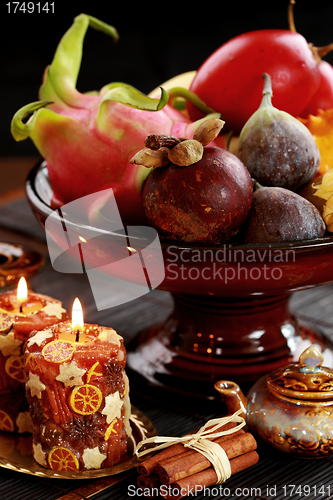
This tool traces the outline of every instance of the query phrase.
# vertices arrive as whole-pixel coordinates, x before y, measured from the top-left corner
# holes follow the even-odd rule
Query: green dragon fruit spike
[[[76,85],[82,59],[83,44],[85,35],[89,26],[106,34],[111,36],[115,42],[119,37],[117,29],[91,16],[84,14],[80,14],[74,19],[74,23],[61,39],[52,62],[50,66],[46,69],[45,80],[40,90],[40,100],[58,101],[60,100],[68,105],[73,106],[82,106],[84,102],[80,93],[76,89]]]
[[[112,188],[123,220],[134,222],[141,219],[143,212],[141,193],[142,183],[150,171],[143,166],[130,164],[133,155],[143,147],[145,138],[151,134],[166,134],[192,138],[195,124],[185,115],[168,103],[169,94],[162,88],[159,96],[148,97],[127,83],[114,82],[104,86],[99,92],[80,93],[76,88],[77,80],[81,62],[84,37],[89,26],[110,35],[116,41],[118,37],[116,29],[86,14],[79,14],[60,41],[51,64],[45,70],[42,84],[39,90],[39,101],[30,103],[18,110],[12,118],[11,131],[14,138],[18,141],[30,138],[46,162],[53,193],[53,206],[59,206],[97,191]]]
[[[20,141],[30,137],[35,143],[34,130],[38,117],[36,112],[45,106],[54,105],[51,109],[65,115],[70,114],[62,109],[68,107],[82,109],[89,109],[96,104],[96,98],[100,94],[92,93],[82,94],[76,89],[76,85],[82,59],[82,52],[84,37],[89,26],[110,35],[116,42],[119,38],[116,28],[86,14],[79,14],[72,25],[62,38],[58,46],[52,62],[45,70],[42,86],[39,91],[39,96],[41,100],[24,106],[15,113],[11,125],[11,132],[15,140]],[[168,101],[168,94],[162,88],[161,99],[153,99],[143,94],[131,86],[123,83],[117,82],[105,86],[100,93],[104,95],[100,103],[101,107],[106,100],[113,100],[141,110],[154,111],[162,109]],[[31,115],[29,121],[23,121]],[[38,150],[41,144],[36,144]],[[48,117],[52,120],[52,114]]]

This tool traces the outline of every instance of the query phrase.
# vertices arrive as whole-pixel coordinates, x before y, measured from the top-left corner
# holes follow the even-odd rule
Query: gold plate
[[[110,468],[88,470],[75,472],[55,471],[43,467],[34,460],[32,453],[32,435],[27,435],[13,434],[0,431],[0,467],[10,469],[19,472],[36,476],[52,478],[71,479],[91,479],[114,475],[131,469],[137,466],[139,461],[134,454],[135,445],[146,437],[154,436],[158,433],[149,418],[133,405],[130,420],[133,436],[133,440],[129,440],[129,450],[123,461]]]
[[[8,287],[14,287],[22,276],[29,279],[40,271],[45,262],[44,257],[38,252],[32,250],[20,245],[3,242],[0,242],[0,288],[2,289]]]

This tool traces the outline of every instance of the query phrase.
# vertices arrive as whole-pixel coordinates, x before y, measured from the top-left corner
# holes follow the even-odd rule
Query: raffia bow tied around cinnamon
[[[231,471],[230,462],[226,452],[218,443],[213,441],[221,437],[236,433],[242,429],[246,423],[243,417],[240,417],[241,409],[232,415],[220,418],[210,420],[195,433],[186,435],[182,437],[164,437],[155,436],[144,440],[138,443],[135,452],[137,457],[141,458],[147,454],[164,449],[176,444],[182,444],[184,447],[198,451],[201,454],[211,463],[216,473],[218,485],[224,482],[231,476]],[[150,444],[157,444],[155,448],[145,447]],[[227,426],[231,423],[236,423],[236,425],[231,427]]]

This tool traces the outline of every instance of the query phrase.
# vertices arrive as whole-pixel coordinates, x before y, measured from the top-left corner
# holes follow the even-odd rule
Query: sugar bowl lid
[[[275,370],[266,377],[268,388],[278,395],[281,395],[295,399],[325,401],[333,399],[333,369],[322,366],[324,359],[322,353],[314,346],[310,346],[300,355],[298,363],[293,363],[281,368]]]

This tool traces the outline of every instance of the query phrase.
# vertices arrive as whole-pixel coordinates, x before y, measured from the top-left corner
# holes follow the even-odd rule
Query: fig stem
[[[263,97],[261,102],[260,107],[265,107],[272,104],[271,102],[272,94],[273,96],[272,87],[271,78],[269,74],[265,73],[262,75],[264,79]]]

